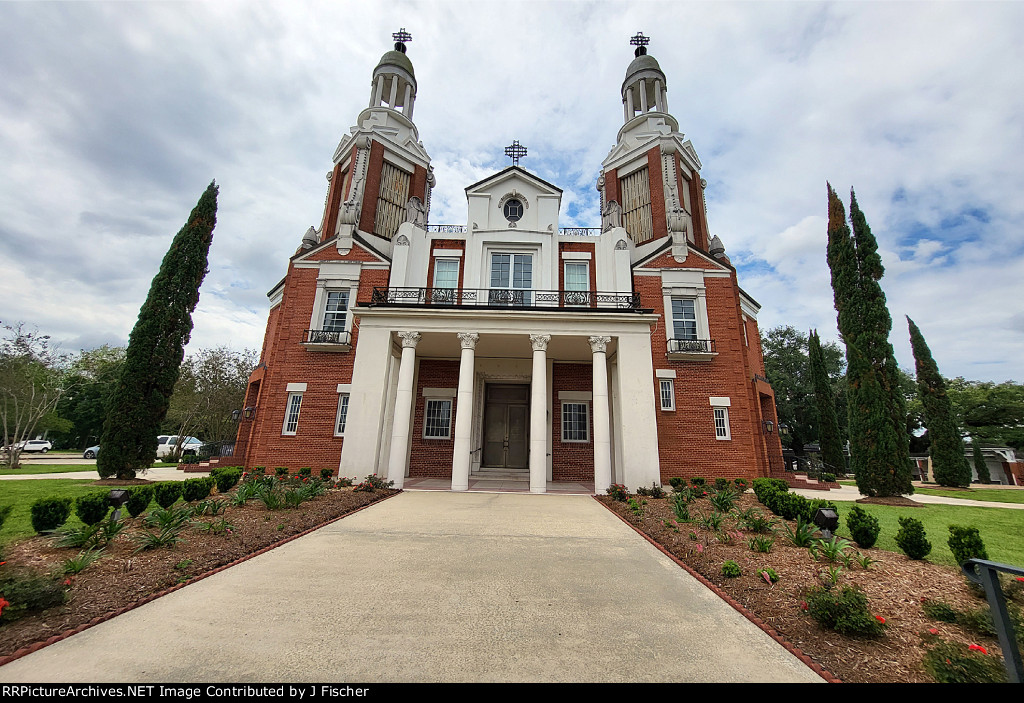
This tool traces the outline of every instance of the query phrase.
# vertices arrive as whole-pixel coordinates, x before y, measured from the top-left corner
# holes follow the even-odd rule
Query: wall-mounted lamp
[[[256,408],[252,406],[244,407],[243,415],[246,420],[250,420],[254,417]]]
[[[773,421],[769,420],[764,420],[763,422],[764,430],[765,434],[772,434],[774,429],[774,425]]]

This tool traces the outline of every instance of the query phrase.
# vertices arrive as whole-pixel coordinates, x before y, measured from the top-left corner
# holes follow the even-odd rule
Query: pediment
[[[492,175],[465,188],[467,196],[481,194],[501,194],[511,190],[517,191],[522,190],[535,191],[542,195],[561,196],[562,190],[542,179],[517,166],[511,166],[502,171]],[[526,188],[517,188],[518,184]]]

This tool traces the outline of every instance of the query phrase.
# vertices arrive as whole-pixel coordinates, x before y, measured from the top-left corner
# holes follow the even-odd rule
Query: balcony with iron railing
[[[351,333],[347,331],[333,330],[312,330],[306,329],[303,344],[308,350],[315,351],[346,352],[351,350]]]
[[[667,342],[667,357],[671,360],[708,360],[717,355],[715,340],[669,338]]]
[[[490,289],[392,287],[388,288],[374,288],[369,307],[384,306],[408,307],[459,308],[470,307],[499,309],[566,310],[585,312],[650,312],[640,307],[640,294],[598,291],[555,290]]]

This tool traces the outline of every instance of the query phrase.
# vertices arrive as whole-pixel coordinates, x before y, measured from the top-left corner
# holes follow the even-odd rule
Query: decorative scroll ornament
[[[542,334],[531,334],[530,337],[531,344],[534,351],[546,351],[548,343],[549,343],[552,335]]]
[[[625,239],[618,241],[615,246],[615,250],[624,250],[628,249],[628,245]]]
[[[402,347],[415,349],[422,336],[419,332],[399,332],[398,335],[402,342]]]
[[[393,243],[397,246],[410,246],[410,242],[406,235],[402,234]]]
[[[461,332],[456,334],[460,341],[462,349],[474,349],[478,341],[480,336],[478,333],[468,332]]]
[[[605,353],[607,349],[607,345],[611,340],[611,336],[591,336],[587,338],[593,353]]]

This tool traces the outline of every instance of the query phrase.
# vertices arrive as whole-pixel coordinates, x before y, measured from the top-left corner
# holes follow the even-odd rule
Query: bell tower
[[[619,221],[637,247],[671,237],[674,256],[684,258],[687,245],[707,253],[710,241],[704,206],[704,182],[699,173],[701,164],[692,145],[679,130],[678,121],[669,113],[667,79],[657,60],[646,51],[651,39],[638,32],[629,42],[635,47],[634,58],[627,68],[621,90],[624,122],[617,135],[616,144],[603,162],[597,187],[601,195],[601,204],[606,228]]]
[[[394,48],[383,55],[372,73],[368,106],[358,115],[355,126],[341,140],[333,156],[334,167],[328,175],[329,187],[323,220],[319,231],[314,231],[316,241],[322,242],[336,236],[339,252],[347,253],[356,234],[374,242],[381,251],[390,251],[391,242],[400,224],[410,218],[425,226],[429,211],[431,190],[436,183],[428,154],[419,138],[413,115],[418,86],[413,65],[407,54],[407,46],[413,36],[403,28],[393,34]],[[307,233],[306,239],[312,240],[314,235]]]

